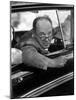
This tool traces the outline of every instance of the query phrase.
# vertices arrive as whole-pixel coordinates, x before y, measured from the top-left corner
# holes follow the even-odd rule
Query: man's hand
[[[62,56],[58,57],[54,59],[51,59],[53,60],[48,63],[48,67],[53,68],[59,68],[64,67],[64,63],[65,65],[67,61],[66,57]]]
[[[66,65],[67,59],[64,57],[66,56],[61,56],[55,59],[55,64],[56,62],[57,67],[64,67],[65,63]]]

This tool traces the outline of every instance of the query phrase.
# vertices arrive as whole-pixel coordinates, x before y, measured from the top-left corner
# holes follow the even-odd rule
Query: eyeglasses
[[[52,37],[52,32],[50,32],[46,34],[44,32],[40,32],[39,35],[39,36],[43,41],[43,39]]]

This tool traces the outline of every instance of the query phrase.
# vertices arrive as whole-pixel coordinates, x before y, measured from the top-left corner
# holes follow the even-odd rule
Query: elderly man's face
[[[39,20],[36,25],[36,33],[40,39],[44,46],[49,47],[50,44],[52,39],[52,25],[48,20],[44,19],[43,20]]]

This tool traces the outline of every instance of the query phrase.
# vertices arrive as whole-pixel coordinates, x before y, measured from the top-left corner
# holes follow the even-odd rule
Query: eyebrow
[[[40,33],[47,34],[43,31],[40,31],[42,32],[38,32]],[[48,33],[48,34],[52,33],[52,31],[51,29]]]
[[[52,30],[48,32],[48,34],[52,33]]]
[[[49,31],[48,34],[52,33],[52,31]],[[39,33],[46,34],[45,32],[41,32]]]

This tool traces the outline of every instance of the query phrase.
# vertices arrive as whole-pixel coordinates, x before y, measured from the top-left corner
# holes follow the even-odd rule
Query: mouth
[[[48,47],[49,47],[50,43],[49,41],[43,41],[43,44]]]

